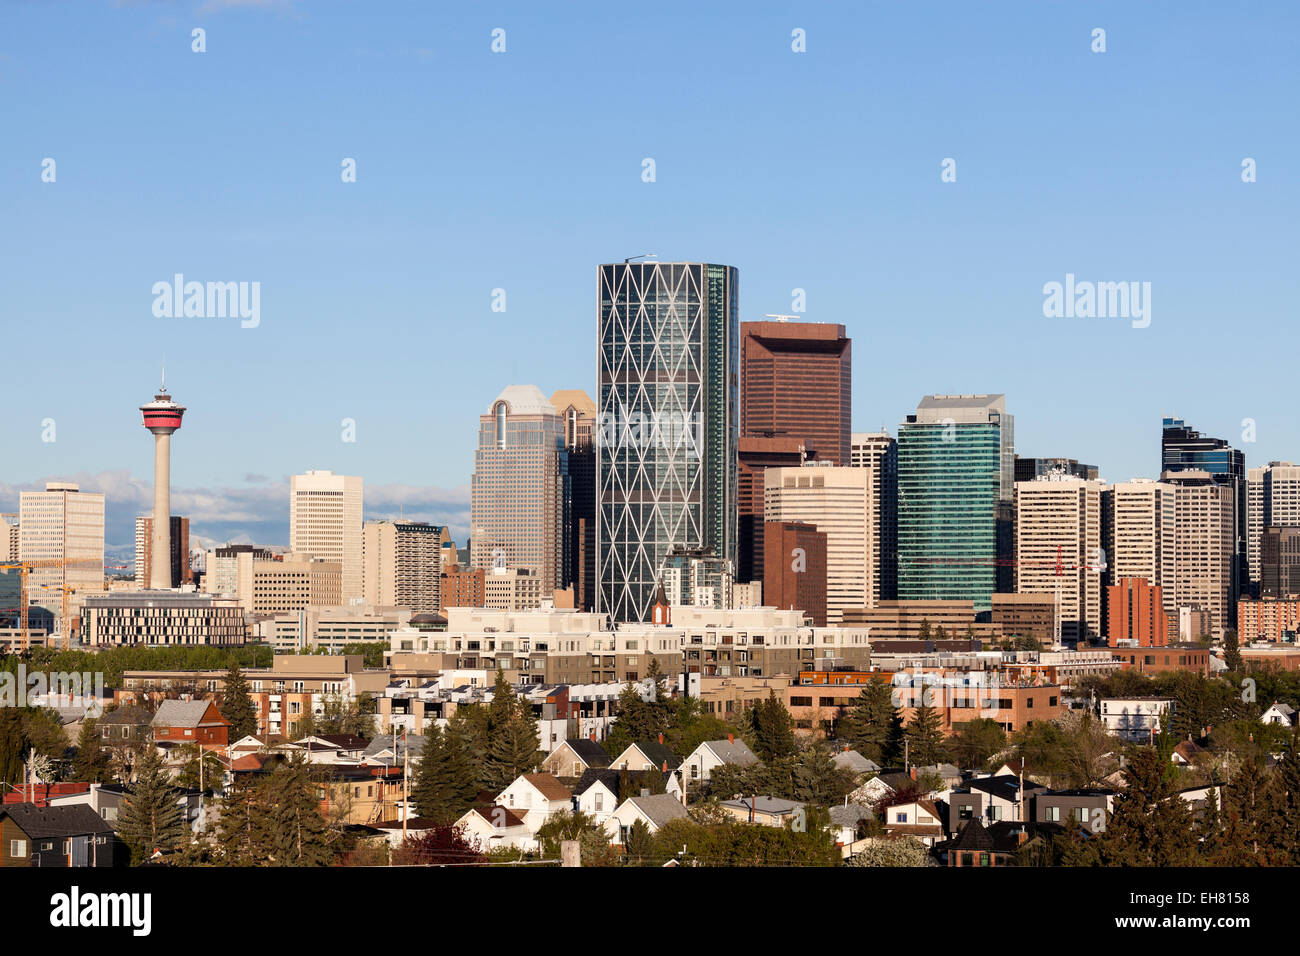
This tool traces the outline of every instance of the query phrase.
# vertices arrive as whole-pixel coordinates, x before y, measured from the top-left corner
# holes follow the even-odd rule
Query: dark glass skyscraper
[[[900,599],[973,600],[976,611],[989,611],[992,593],[1011,591],[1011,572],[1014,447],[1013,417],[1006,412],[1005,395],[928,395],[898,429],[898,594]]]
[[[1246,551],[1247,505],[1246,470],[1244,453],[1230,446],[1226,440],[1204,436],[1187,426],[1184,420],[1165,416],[1162,423],[1161,472],[1173,472],[1189,470],[1201,470],[1209,473],[1217,483],[1231,486],[1234,490],[1236,522],[1233,535],[1235,544],[1232,600],[1234,604],[1242,589],[1250,587]],[[1235,620],[1235,609],[1231,619]]]
[[[706,550],[734,567],[737,551],[738,355],[738,271],[733,267],[701,263],[622,262],[598,267],[598,413],[596,446],[597,516],[597,610],[610,614],[615,621],[647,621],[650,615],[660,570],[671,549]]]

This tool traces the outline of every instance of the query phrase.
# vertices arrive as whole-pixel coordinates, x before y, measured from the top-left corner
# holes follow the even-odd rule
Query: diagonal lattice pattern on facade
[[[736,549],[736,460],[738,440],[738,347],[737,270],[732,267],[698,263],[625,263],[599,267],[599,324],[597,456],[597,609],[620,621],[647,621],[662,563],[672,548],[711,549],[718,556],[734,564]]]

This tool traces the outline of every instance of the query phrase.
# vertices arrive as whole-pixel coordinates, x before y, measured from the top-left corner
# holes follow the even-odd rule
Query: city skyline
[[[890,430],[925,393],[1005,393],[1018,414],[1018,451],[1096,463],[1106,481],[1158,476],[1153,449],[1163,416],[1176,416],[1244,451],[1249,467],[1298,456],[1300,431],[1283,398],[1296,295],[1287,242],[1298,190],[1283,170],[1297,143],[1282,83],[1297,36],[1296,11],[1227,17],[1199,8],[1171,17],[1114,3],[996,18],[949,4],[937,14],[836,5],[806,13],[690,11],[696,30],[680,31],[672,3],[634,30],[595,4],[549,19],[516,5],[492,12],[407,10],[358,22],[333,3],[260,9],[198,3],[71,9],[5,8],[0,81],[10,93],[12,147],[0,159],[0,195],[12,223],[0,251],[21,267],[7,284],[7,350],[38,355],[58,335],[58,374],[23,374],[0,423],[0,510],[15,511],[18,492],[69,479],[107,495],[110,548],[130,549],[134,517],[149,512],[152,484],[137,429],[118,413],[137,404],[163,353],[190,409],[172,464],[173,513],[190,517],[201,540],[285,541],[287,476],[315,468],[366,477],[368,516],[426,519],[466,533],[475,416],[507,384],[595,391],[593,265],[653,251],[663,260],[724,261],[740,269],[740,321],[795,311],[800,319],[842,325],[859,344],[852,417],[854,431]],[[1044,317],[1043,286],[1072,280],[1151,282],[1151,322]],[[260,322],[155,316],[153,286],[179,274],[199,282],[260,282]],[[1263,328],[1270,345],[1229,391],[1206,389],[1233,338]],[[593,123],[589,118],[619,107],[628,90],[643,91],[636,125]],[[678,106],[700,96],[727,102],[726,117]],[[406,374],[405,355],[435,366],[436,376]],[[588,52],[613,42],[624,52],[593,65]],[[73,50],[50,39],[86,33],[98,38]],[[1104,55],[1089,49],[1096,25],[1109,31]],[[496,327],[499,348],[479,349],[475,338]],[[507,30],[506,52],[491,53],[491,30]],[[190,50],[193,27],[208,31],[205,53]],[[356,161],[356,183],[340,182],[340,162]],[[268,392],[315,398],[276,403],[268,415]],[[1242,182],[1243,159],[1258,162],[1258,181]],[[793,29],[807,31],[807,53],[791,50]],[[945,159],[956,159],[956,182],[941,180]],[[57,179],[42,182],[44,159],[57,162]],[[341,442],[345,419],[355,422],[356,442]],[[1255,442],[1240,442],[1245,418],[1253,420]],[[643,181],[644,159],[655,159],[655,181]]]

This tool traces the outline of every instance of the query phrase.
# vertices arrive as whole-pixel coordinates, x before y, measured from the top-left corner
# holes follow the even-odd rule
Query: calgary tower
[[[144,426],[153,433],[155,440],[155,486],[152,528],[150,573],[147,585],[150,589],[167,590],[172,587],[171,569],[170,478],[170,443],[172,433],[180,428],[185,408],[172,401],[165,387],[165,368],[162,384],[153,401],[140,407]]]

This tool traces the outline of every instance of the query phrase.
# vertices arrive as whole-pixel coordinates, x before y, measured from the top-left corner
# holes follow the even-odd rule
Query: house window
[[[896,818],[895,822],[900,824],[904,824],[908,823],[908,813],[904,811],[901,811],[896,814]]]
[[[990,855],[983,851],[980,855],[980,866],[990,866]]]
[[[25,857],[27,854],[27,844],[25,840],[19,840],[15,839],[10,841],[10,857]]]
[[[597,793],[594,797],[594,808],[596,812],[602,812],[603,808],[603,794]]]
[[[41,844],[41,849],[44,851],[49,851],[53,850],[54,846],[53,841],[46,841]]]
[[[1048,822],[1060,822],[1060,806],[1053,806],[1051,807],[1047,807],[1045,817]]]
[[[973,818],[973,807],[970,805],[960,805],[958,808],[958,820],[969,820]]]

